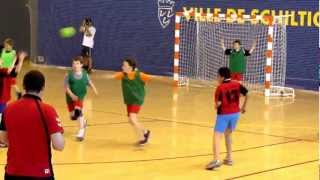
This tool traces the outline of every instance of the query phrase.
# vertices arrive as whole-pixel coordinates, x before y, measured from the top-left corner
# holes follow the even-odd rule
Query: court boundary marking
[[[251,131],[247,131],[243,130],[237,128],[237,129],[235,132],[251,134],[262,135],[273,137],[279,137],[283,138],[301,140],[307,142],[318,143],[319,140],[318,139],[314,140],[301,138],[284,136],[280,135],[269,134]],[[202,127],[211,128],[214,126],[212,124],[212,126],[186,122],[180,121],[175,121],[170,119],[164,118],[154,118],[145,116],[141,116],[138,118],[153,120],[150,122],[160,121],[176,123],[189,125],[192,126]],[[101,110],[87,109],[84,111],[101,112],[99,113],[111,114],[120,116],[125,117],[127,117],[128,116],[124,114],[126,113],[120,113],[108,111]],[[56,106],[56,108],[63,109],[61,103],[58,103],[61,105]],[[108,125],[107,123],[105,124],[101,124],[101,126],[104,125]],[[100,126],[98,125],[93,125],[96,126]],[[147,121],[142,121],[145,122]],[[72,126],[67,126],[70,127]],[[125,123],[124,121],[123,123]],[[120,124],[122,124],[121,122]]]
[[[159,118],[154,118],[143,116],[138,117],[141,119],[150,119],[148,120],[141,120],[139,121],[147,123],[150,122],[165,122],[182,124],[192,126],[207,128],[213,128],[213,126],[199,124],[187,122],[170,120],[171,119]],[[287,138],[285,139],[301,140],[307,142],[318,143],[318,141],[316,140],[304,139],[302,138],[290,137],[279,135],[269,134],[251,131],[247,131],[239,129],[238,128],[235,132],[250,134],[263,135],[272,137]],[[121,124],[125,124],[129,122],[122,121],[124,122],[106,123],[94,123],[92,124],[88,123],[88,127],[93,126],[103,126]],[[128,117],[122,114],[123,113],[110,112],[99,110],[89,110],[95,112],[99,112],[108,114],[112,114],[122,116]],[[66,125],[68,126],[63,126],[66,127],[76,127],[76,125]]]
[[[144,159],[130,160],[110,161],[90,162],[80,162],[60,163],[53,163],[53,165],[57,165],[61,166],[66,165],[83,165],[88,164],[86,165],[103,164],[113,164],[118,163],[116,164],[123,163],[133,163],[146,162],[159,161],[172,160],[181,159],[192,158],[201,157],[212,156],[212,153],[207,153],[209,154],[200,154],[194,155],[178,156],[172,157],[156,158]],[[258,149],[262,148],[269,147],[286,144],[293,143],[301,141],[302,140],[290,140],[292,141],[287,141],[276,143],[269,144],[258,146],[250,147],[242,149],[234,150],[232,151],[233,153],[242,152],[250,150]],[[221,154],[225,154],[227,152],[221,152]]]
[[[195,155],[179,156],[173,157],[157,158],[145,159],[131,160],[111,161],[91,162],[80,162],[60,163],[53,163],[54,166],[59,166],[80,165],[92,165],[103,164],[107,164],[134,163],[149,162],[158,161],[173,160],[191,158],[203,157],[208,156],[212,156],[212,153],[208,154],[201,154]],[[245,174],[239,176],[228,178],[226,178],[226,180],[230,180],[242,178],[255,175],[279,170],[284,169],[291,167],[298,166],[315,162],[318,162],[318,159],[313,159],[315,160],[311,160],[292,164],[278,167],[264,170],[251,173]],[[269,144],[241,149],[236,150],[232,151],[234,153],[263,148],[292,143],[303,141],[304,140],[293,140],[289,141],[281,142],[277,143]],[[7,164],[0,164],[1,166],[5,166]],[[221,154],[225,154],[227,152],[221,152]]]
[[[86,164],[90,165],[95,164],[103,164],[122,163],[128,163],[147,162],[156,161],[173,160],[177,159],[194,158],[199,157],[212,156],[212,153],[209,153],[205,154],[190,155],[182,156],[169,157],[159,158],[142,159],[134,160],[126,160],[114,161],[110,161],[90,162],[79,162],[59,163],[53,163],[53,165],[81,165]],[[257,146],[240,149],[234,150],[232,151],[233,153],[242,152],[250,150],[258,149],[262,148],[269,147],[286,144],[298,142],[300,142],[303,140],[292,140],[288,141],[280,142],[276,143],[268,144]],[[222,152],[219,154],[224,154],[227,152]],[[7,165],[5,164],[0,164],[1,165]]]
[[[238,179],[251,176],[258,175],[256,174],[261,174],[265,173],[279,170],[289,168],[291,167],[298,166],[311,163],[317,162],[319,161],[318,159],[314,159],[314,160],[307,161],[293,164],[288,165],[275,168],[255,172],[242,175],[234,177],[228,178],[225,179],[227,180],[231,180]]]

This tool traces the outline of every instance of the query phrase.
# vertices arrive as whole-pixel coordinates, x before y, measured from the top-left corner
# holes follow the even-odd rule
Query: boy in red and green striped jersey
[[[247,59],[246,56],[250,56],[254,50],[256,46],[256,41],[254,41],[254,42],[251,49],[249,50],[247,50],[241,47],[241,43],[240,40],[235,40],[233,43],[233,49],[226,49],[224,45],[224,40],[221,40],[221,44],[225,54],[229,56],[229,66],[231,73],[231,79],[234,80],[241,82],[243,79],[243,75],[245,74],[246,70]]]
[[[68,72],[68,73],[65,78],[65,82],[66,100],[70,114],[72,120],[78,120],[79,124],[79,129],[78,133],[76,137],[78,141],[82,141],[84,140],[86,124],[86,120],[84,118],[82,110],[83,106],[83,102],[85,97],[87,93],[87,86],[90,86],[93,90],[96,95],[98,94],[96,88],[90,79],[89,76],[86,71],[82,69],[83,66],[82,61],[82,57],[81,56],[73,58],[72,67],[72,71]]]
[[[128,118],[130,123],[134,128],[136,130],[139,137],[138,145],[144,145],[148,142],[150,134],[150,130],[147,130],[143,125],[138,122],[137,116],[144,102],[146,92],[145,91],[145,85],[151,78],[151,76],[137,70],[136,63],[133,59],[124,59],[122,67],[122,72],[119,72],[111,77],[122,81],[122,91],[124,102],[127,107]]]

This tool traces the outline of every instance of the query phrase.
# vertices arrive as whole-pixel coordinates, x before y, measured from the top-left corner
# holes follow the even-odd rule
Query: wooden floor
[[[146,101],[139,116],[141,122],[152,131],[150,144],[143,147],[136,147],[132,144],[136,141],[133,131],[127,122],[125,107],[122,102],[120,82],[104,78],[107,73],[98,71],[91,76],[99,91],[100,95],[95,97],[91,90],[85,103],[85,114],[89,123],[86,141],[78,143],[73,139],[78,126],[69,119],[64,99],[63,80],[66,70],[54,68],[47,68],[31,67],[41,70],[46,74],[47,82],[44,100],[55,106],[64,124],[65,136],[67,143],[64,152],[55,152],[53,156],[56,179],[61,180],[132,180],[179,180],[250,179],[299,180],[303,179],[314,180],[319,178],[318,165],[318,95],[314,93],[297,91],[295,100],[289,99],[278,99],[270,100],[269,105],[265,105],[265,97],[255,94],[251,94],[246,114],[242,116],[234,135],[233,152],[235,164],[231,167],[224,166],[214,171],[208,171],[204,170],[205,165],[212,159],[211,148],[212,128],[216,115],[213,107],[212,88],[181,88],[174,90],[168,81],[153,81],[148,85]],[[6,153],[5,149],[0,149],[0,176],[3,176]],[[27,67],[24,71],[31,68]]]

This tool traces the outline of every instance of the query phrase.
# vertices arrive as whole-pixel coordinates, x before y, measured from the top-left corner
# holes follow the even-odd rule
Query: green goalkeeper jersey
[[[239,73],[243,74],[246,72],[246,68],[247,60],[246,56],[250,56],[251,55],[249,51],[242,48],[238,51],[237,51],[234,49],[226,49],[225,52],[226,55],[229,55],[229,66],[231,73]]]

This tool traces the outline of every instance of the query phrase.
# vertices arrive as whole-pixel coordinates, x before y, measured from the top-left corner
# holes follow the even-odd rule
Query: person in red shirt
[[[27,55],[26,53],[22,52],[20,54],[19,52],[19,57],[17,62],[18,62],[14,67],[10,68],[0,68],[0,115],[1,115],[6,107],[7,103],[10,101],[11,97],[11,91],[12,81],[12,77],[16,77],[18,72],[20,71],[24,60]],[[8,146],[4,143],[0,141],[0,147],[3,148],[7,147]],[[2,62],[1,58],[0,61],[0,67],[2,63]]]
[[[245,113],[248,96],[248,90],[243,86],[239,82],[231,80],[231,74],[229,68],[223,67],[218,70],[218,80],[220,85],[217,88],[215,92],[215,107],[217,110],[217,116],[213,138],[213,146],[214,160],[209,163],[206,167],[207,170],[212,170],[221,166],[222,164],[220,160],[220,142],[223,135],[225,135],[226,147],[227,151],[227,155],[223,162],[223,164],[228,165],[232,165],[233,163],[231,155],[232,150],[231,143],[232,132],[235,130],[237,122],[240,117],[240,112]],[[240,95],[243,95],[245,98],[241,109],[239,108],[240,100]]]
[[[8,105],[2,116],[2,120],[0,124],[0,140],[8,143],[7,164],[5,168],[5,180],[40,179],[53,180],[54,178],[53,170],[51,160],[51,143],[55,150],[62,151],[64,148],[63,128],[56,112],[53,107],[41,101],[41,95],[45,85],[45,78],[41,72],[33,70],[29,72],[24,76],[23,83],[26,94],[19,100]]]

